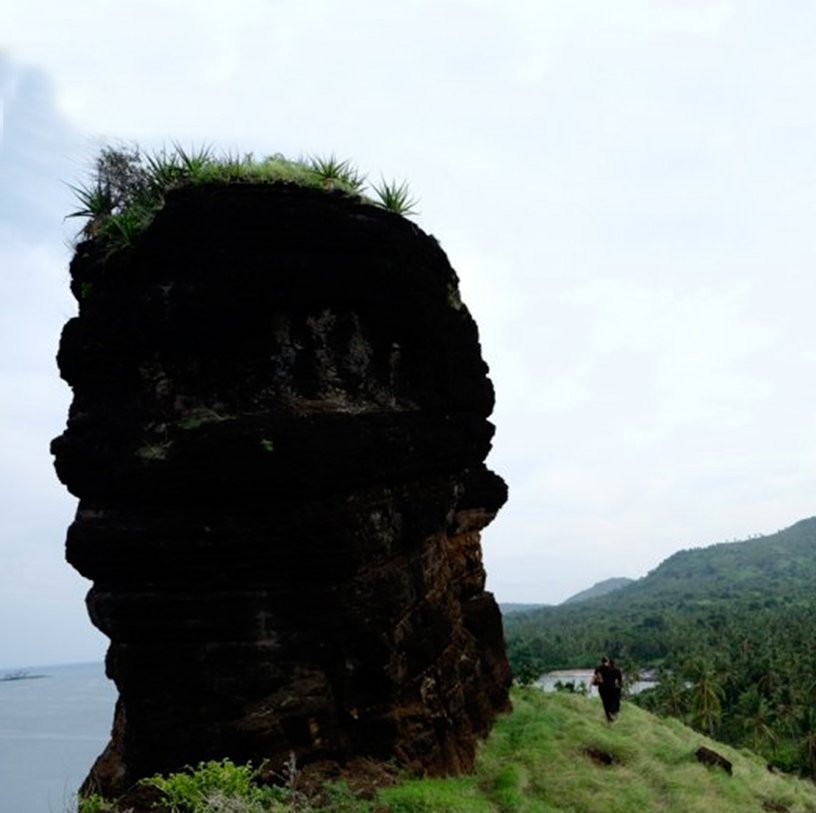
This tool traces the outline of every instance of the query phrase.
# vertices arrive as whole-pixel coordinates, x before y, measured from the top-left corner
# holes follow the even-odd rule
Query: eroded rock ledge
[[[66,432],[53,442],[58,476],[81,502],[67,538],[67,559],[94,584],[86,600],[91,619],[111,640],[106,669],[119,691],[111,742],[91,771],[88,784],[108,795],[120,793],[144,776],[223,756],[280,766],[293,750],[300,764],[360,756],[398,761],[416,773],[447,774],[471,769],[476,741],[508,703],[509,675],[498,608],[484,586],[479,533],[506,500],[506,484],[484,466],[492,435],[493,394],[474,322],[459,298],[457,279],[438,243],[403,218],[335,195],[286,185],[196,186],[172,192],[148,231],[130,247],[108,255],[92,242],[80,245],[71,265],[72,289],[80,301],[80,314],[65,325],[58,357],[60,372],[75,391]]]

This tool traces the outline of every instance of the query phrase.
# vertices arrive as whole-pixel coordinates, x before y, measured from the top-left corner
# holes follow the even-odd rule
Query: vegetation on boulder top
[[[327,191],[338,191],[403,216],[415,215],[417,201],[411,194],[406,181],[382,181],[370,186],[371,194],[367,194],[366,178],[352,162],[331,156],[290,159],[278,153],[258,160],[250,153],[243,155],[217,155],[209,146],[189,151],[174,143],[173,149],[147,153],[136,147],[103,147],[96,159],[90,182],[72,187],[80,206],[67,216],[88,219],[79,235],[85,239],[97,239],[115,248],[130,244],[149,225],[157,211],[162,208],[167,192],[180,186],[213,183],[291,183]]]

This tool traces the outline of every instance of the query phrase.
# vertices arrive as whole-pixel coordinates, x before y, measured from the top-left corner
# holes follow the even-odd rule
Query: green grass
[[[89,183],[72,187],[79,206],[66,217],[86,219],[79,235],[85,239],[95,239],[117,248],[131,244],[148,226],[162,206],[167,192],[181,186],[213,183],[289,183],[328,191],[340,191],[357,200],[375,205],[402,216],[416,214],[416,200],[412,197],[406,182],[386,181],[366,187],[366,176],[349,160],[339,159],[334,155],[292,159],[277,153],[257,160],[252,154],[216,154],[209,146],[187,150],[175,143],[172,148],[144,154],[138,147],[103,147],[96,159]]]
[[[612,725],[606,724],[598,700],[566,693],[544,694],[532,689],[514,693],[515,712],[500,722],[480,756],[476,781],[497,813],[537,813],[542,810],[569,813],[653,811],[700,813],[763,811],[763,802],[781,803],[791,811],[816,811],[816,787],[809,782],[771,773],[759,757],[709,740],[674,720],[658,718],[626,702],[619,719]],[[700,765],[693,754],[703,743],[724,756],[734,764],[733,776]],[[612,766],[599,765],[587,755],[590,748],[612,755]]]
[[[250,813],[292,811],[307,813],[452,813],[712,813],[754,813],[783,808],[792,813],[816,813],[816,786],[811,782],[768,771],[762,758],[710,740],[672,719],[662,719],[626,702],[617,721],[607,725],[598,700],[568,693],[545,694],[531,688],[513,692],[514,712],[500,719],[479,754],[475,775],[446,779],[413,779],[379,791],[373,801],[356,797],[341,783],[332,784],[317,807],[298,795],[269,797],[268,802],[242,785],[235,799],[223,789],[211,764],[205,792],[198,795],[197,806],[186,807],[183,796],[175,798],[176,809],[185,813]],[[733,762],[733,775],[699,764],[694,755],[699,745],[706,745]],[[600,765],[589,756],[589,750],[601,751],[613,757],[612,765]],[[190,781],[189,771],[184,782],[200,790],[203,781]]]

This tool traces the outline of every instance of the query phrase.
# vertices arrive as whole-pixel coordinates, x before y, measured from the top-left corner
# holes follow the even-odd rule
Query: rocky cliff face
[[[294,751],[299,763],[364,756],[398,760],[416,773],[466,772],[472,765],[475,743],[508,704],[509,675],[498,608],[485,588],[479,534],[506,499],[506,486],[483,463],[491,445],[493,394],[473,320],[459,299],[456,276],[436,242],[403,218],[338,195],[288,185],[193,186],[174,191],[147,232],[128,248],[108,255],[92,242],[80,245],[70,269],[81,312],[64,329],[58,357],[60,372],[75,392],[66,431],[52,443],[58,476],[81,502],[67,538],[67,559],[94,584],[86,599],[91,621],[111,639],[106,669],[119,691],[111,742],[88,777],[104,793],[120,793],[141,776],[223,756],[280,766]]]

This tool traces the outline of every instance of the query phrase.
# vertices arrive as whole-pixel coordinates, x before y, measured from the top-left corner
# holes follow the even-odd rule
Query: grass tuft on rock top
[[[598,699],[568,693],[545,694],[535,689],[518,689],[513,692],[514,712],[500,719],[480,751],[475,775],[445,779],[410,779],[361,798],[342,783],[327,784],[319,799],[309,800],[297,792],[297,781],[265,800],[246,787],[229,792],[216,781],[194,804],[177,797],[171,810],[181,813],[296,813],[528,813],[622,813],[664,811],[671,813],[763,813],[768,810],[816,813],[816,785],[806,780],[768,771],[764,760],[753,753],[715,742],[672,719],[663,719],[626,702],[617,722],[606,724]],[[703,744],[733,762],[733,775],[701,764],[695,759],[695,751]],[[608,766],[592,758],[593,751],[612,757]],[[94,813],[108,808],[85,808],[80,804],[79,813]]]
[[[278,153],[259,159],[252,154],[216,154],[210,146],[186,150],[179,143],[149,154],[136,146],[104,146],[97,157],[89,183],[71,186],[79,207],[68,214],[68,218],[85,218],[86,222],[80,232],[82,238],[100,240],[115,248],[130,244],[150,223],[158,210],[162,208],[167,192],[180,186],[213,183],[290,183],[330,191],[336,190],[403,216],[416,214],[416,201],[411,195],[406,182],[384,181],[366,188],[366,178],[351,161],[338,159],[335,155],[290,159]]]

